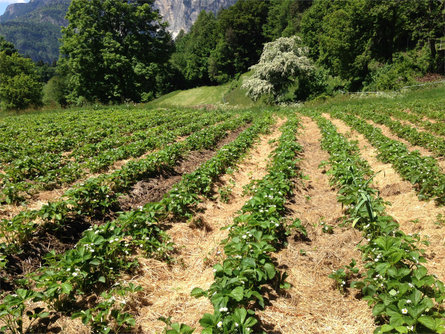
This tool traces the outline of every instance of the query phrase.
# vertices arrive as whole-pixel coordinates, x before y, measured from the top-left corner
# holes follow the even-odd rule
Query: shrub
[[[67,93],[67,89],[66,78],[61,76],[53,76],[43,88],[43,102],[45,105],[49,105],[65,107],[67,104],[67,98],[66,100]]]
[[[0,108],[4,110],[19,109],[24,109],[28,107],[41,105],[42,91],[42,87],[38,80],[34,63],[30,59],[24,58],[17,53],[8,54],[6,51],[0,51]]]
[[[423,75],[427,73],[432,61],[429,50],[428,48],[424,47],[423,49],[397,53],[395,54],[391,63],[383,64],[373,60],[368,66],[370,73],[364,85],[364,90],[384,91],[401,89],[404,86],[415,84],[416,82],[415,78]]]

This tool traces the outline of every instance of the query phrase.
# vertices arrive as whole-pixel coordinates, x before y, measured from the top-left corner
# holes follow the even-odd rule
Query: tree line
[[[445,35],[444,0],[240,0],[232,6],[217,13],[201,12],[189,32],[181,32],[174,41],[158,12],[152,8],[154,0],[73,0],[67,12],[68,27],[63,28],[57,74],[44,86],[45,98],[63,106],[70,104],[99,103],[145,102],[173,90],[206,85],[216,85],[230,81],[251,70],[252,79],[262,83],[264,89],[249,89],[255,99],[265,95],[268,102],[303,100],[322,94],[332,94],[337,90],[394,89],[428,72],[439,72],[445,54],[436,48],[436,39]],[[2,109],[27,107],[41,104],[42,88],[36,68],[29,59],[22,58],[11,45],[2,39],[0,46],[0,99]],[[28,97],[21,96],[27,91],[23,83],[29,83]]]

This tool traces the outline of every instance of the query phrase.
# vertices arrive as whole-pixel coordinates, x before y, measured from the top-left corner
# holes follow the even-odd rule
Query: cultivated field
[[[445,88],[435,88],[393,97],[340,99],[301,108],[238,109],[225,107],[189,108],[119,107],[0,117],[0,295],[0,333],[192,333],[294,333],[440,333],[444,331],[445,265]]]

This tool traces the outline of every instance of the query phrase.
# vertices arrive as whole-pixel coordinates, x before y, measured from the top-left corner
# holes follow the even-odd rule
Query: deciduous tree
[[[0,106],[2,110],[17,109],[24,109],[31,106],[36,106],[41,105],[42,89],[36,69],[35,65],[30,59],[22,57],[17,51],[12,43],[7,42],[0,36]]]
[[[153,0],[73,0],[66,15],[70,25],[63,29],[60,64],[63,73],[67,75],[70,94],[67,99],[72,102],[80,101],[121,102],[125,100],[142,101],[151,98],[156,92],[157,84],[156,80],[169,58],[172,48],[171,37],[165,30],[166,24],[162,23],[160,15],[153,7]]]
[[[307,48],[303,47],[301,43],[301,39],[297,37],[282,37],[273,42],[267,43],[264,47],[259,63],[251,67],[254,72],[252,76],[244,82],[243,88],[247,89],[249,96],[254,100],[258,100],[261,96],[266,95],[272,96],[274,100],[277,100],[286,93],[287,89],[301,78],[312,75],[315,69],[311,61],[307,56],[308,52]]]

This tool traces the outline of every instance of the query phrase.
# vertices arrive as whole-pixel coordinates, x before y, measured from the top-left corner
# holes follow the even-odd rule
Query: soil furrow
[[[300,218],[307,230],[309,239],[302,240],[294,237],[285,249],[276,254],[277,261],[289,275],[286,280],[293,285],[283,296],[277,296],[265,310],[258,313],[266,333],[355,333],[372,333],[375,327],[371,311],[366,302],[358,299],[351,295],[343,296],[333,285],[333,280],[328,277],[333,271],[344,265],[348,265],[352,258],[359,260],[361,256],[356,246],[361,240],[361,234],[353,229],[340,227],[341,219],[343,215],[341,204],[337,202],[337,191],[330,186],[328,175],[318,165],[329,158],[329,154],[320,148],[321,134],[316,123],[309,118],[303,117],[304,128],[298,140],[305,150],[301,166],[302,172],[309,177],[304,187],[298,186],[293,202],[289,207],[292,212],[292,218]],[[322,232],[322,223],[332,226],[334,233],[330,234]]]
[[[212,266],[222,260],[223,252],[221,241],[227,237],[227,231],[220,228],[231,224],[237,211],[241,209],[246,200],[243,191],[243,187],[255,179],[259,179],[266,175],[267,169],[268,157],[276,145],[274,141],[278,139],[281,134],[279,128],[285,120],[279,120],[269,135],[263,136],[233,173],[223,176],[218,186],[219,190],[232,188],[228,203],[222,202],[220,197],[216,200],[205,200],[201,206],[202,212],[186,224],[174,223],[168,232],[176,246],[177,254],[174,255],[174,261],[171,265],[152,259],[141,259],[141,275],[132,279],[133,283],[143,286],[144,296],[138,296],[136,301],[139,305],[137,321],[141,333],[161,333],[166,325],[157,319],[161,316],[167,317],[171,316],[173,322],[185,323],[192,327],[199,328],[199,320],[206,312],[213,313],[212,305],[207,298],[195,299],[189,294],[194,287],[208,288],[214,280]]]
[[[390,215],[400,224],[400,228],[406,233],[418,233],[424,237],[428,238],[431,244],[426,248],[428,261],[425,265],[432,273],[436,274],[441,281],[445,281],[445,238],[444,234],[445,222],[440,223],[439,215],[445,216],[445,208],[436,206],[434,201],[420,201],[412,187],[411,183],[403,180],[390,164],[383,163],[377,159],[378,152],[367,140],[364,136],[352,129],[342,121],[337,119],[333,119],[328,115],[323,115],[332,121],[340,133],[358,141],[359,147],[363,158],[368,161],[372,169],[376,174],[373,181],[373,186],[378,189],[381,197],[391,205],[387,206],[386,212]]]

